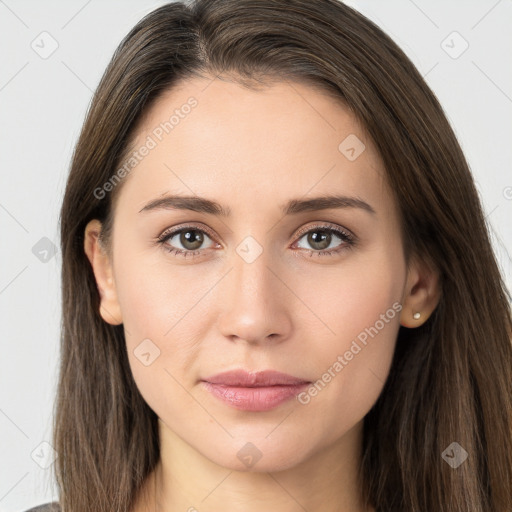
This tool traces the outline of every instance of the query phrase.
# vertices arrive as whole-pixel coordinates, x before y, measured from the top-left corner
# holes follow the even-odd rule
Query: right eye
[[[184,257],[195,256],[201,253],[204,249],[199,249],[205,241],[205,238],[210,240],[212,243],[207,248],[211,247],[215,245],[209,234],[206,231],[195,226],[183,226],[176,229],[168,230],[164,231],[158,238],[157,241],[168,251]]]

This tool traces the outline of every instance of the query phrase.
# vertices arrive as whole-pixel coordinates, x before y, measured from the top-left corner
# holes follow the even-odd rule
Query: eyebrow
[[[371,205],[359,198],[340,195],[325,195],[307,199],[293,199],[280,206],[284,215],[290,215],[310,211],[316,211],[328,209],[343,208],[358,208],[372,214],[377,214]],[[138,213],[159,210],[188,210],[225,217],[229,217],[231,213],[231,209],[211,200],[197,196],[170,195],[150,201]]]

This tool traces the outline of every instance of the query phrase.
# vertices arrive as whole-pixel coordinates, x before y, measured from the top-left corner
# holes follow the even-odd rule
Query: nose
[[[286,285],[286,277],[278,265],[270,259],[264,250],[255,260],[249,263],[236,253],[233,258],[233,267],[224,281],[221,297],[223,306],[219,308],[218,327],[223,335],[233,341],[240,341],[252,344],[276,343],[281,342],[290,336],[292,329],[291,313],[292,293]]]

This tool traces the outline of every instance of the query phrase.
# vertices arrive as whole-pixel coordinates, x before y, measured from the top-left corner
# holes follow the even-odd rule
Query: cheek
[[[311,360],[315,361],[317,380],[302,397],[302,403],[311,407],[312,417],[316,417],[316,413],[325,415],[325,407],[332,413],[330,419],[340,428],[340,414],[343,410],[343,417],[350,421],[361,419],[375,403],[389,373],[400,323],[401,297],[405,277],[403,261],[396,257],[396,252],[390,251],[389,255],[382,253],[354,259],[334,270],[331,278],[321,279],[322,287],[311,287],[312,280],[302,281],[304,285],[298,292],[305,303],[313,305],[322,323],[317,322],[317,332],[322,332],[309,347]]]
[[[294,291],[313,314],[304,313],[310,317],[311,327],[315,321],[319,338],[326,341],[320,346],[341,348],[365,329],[371,327],[385,315],[385,325],[398,324],[399,316],[393,305],[401,300],[405,277],[404,262],[397,257],[395,251],[375,251],[362,254],[355,254],[338,265],[327,268],[301,268],[300,279],[294,280]]]
[[[118,295],[121,307],[125,327],[129,332],[144,336],[153,335],[156,339],[163,340],[174,337],[176,332],[182,331],[186,325],[192,324],[190,317],[195,315],[193,310],[211,286],[208,276],[201,277],[202,273],[198,271],[192,272],[188,269],[175,270],[162,264],[159,268],[145,267],[145,271],[141,272],[137,269],[131,272],[129,278],[122,278],[122,284],[118,288]]]
[[[186,346],[193,338],[188,331],[194,323],[190,318],[195,316],[195,307],[212,285],[215,278],[206,266],[176,263],[177,257],[169,254],[161,247],[152,247],[149,241],[142,242],[135,234],[125,228],[126,235],[115,242],[115,276],[117,293],[123,317],[123,323],[130,343],[137,343],[142,338],[153,338],[161,343],[176,337],[176,333],[184,333],[180,339]]]
[[[132,258],[119,255],[116,261],[116,285],[118,298],[122,311],[127,351],[133,376],[141,393],[150,406],[158,408],[156,404],[173,396],[176,401],[181,397],[182,389],[178,382],[187,387],[192,386],[195,373],[191,369],[200,349],[200,340],[206,336],[208,323],[207,310],[211,304],[208,300],[208,291],[215,283],[215,277],[195,268],[182,266],[178,269],[169,265],[152,263],[152,258]],[[173,407],[170,402],[163,407]],[[162,393],[162,389],[167,389],[169,393]],[[191,397],[183,396],[183,400]]]

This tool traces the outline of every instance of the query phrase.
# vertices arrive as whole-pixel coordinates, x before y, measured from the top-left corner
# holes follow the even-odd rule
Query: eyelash
[[[343,243],[333,249],[327,250],[299,249],[309,252],[311,256],[315,255],[319,256],[331,256],[345,250],[349,249],[355,245],[356,241],[355,236],[348,231],[342,229],[332,224],[322,224],[301,229],[297,234],[298,240],[310,232],[320,231],[334,234],[340,238]],[[178,229],[169,231],[165,231],[156,239],[156,243],[161,245],[168,253],[175,253],[176,256],[189,257],[195,257],[206,249],[194,250],[185,250],[166,245],[166,242],[175,235],[189,230],[198,231],[208,235],[210,239],[214,240],[214,236],[209,230],[193,225],[184,225]]]

